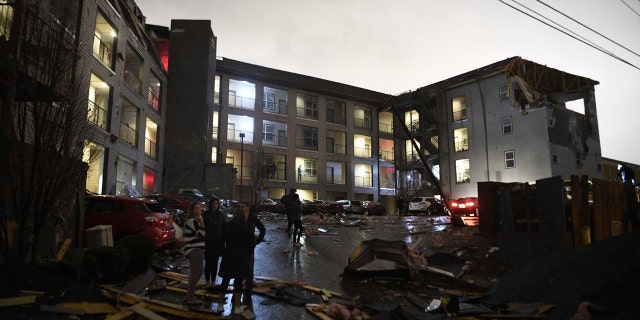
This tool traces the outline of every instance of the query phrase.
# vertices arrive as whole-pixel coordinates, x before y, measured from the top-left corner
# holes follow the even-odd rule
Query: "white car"
[[[436,203],[438,201],[437,198],[433,197],[415,197],[413,198],[412,198],[409,204],[408,209],[409,213],[427,213],[432,203]]]

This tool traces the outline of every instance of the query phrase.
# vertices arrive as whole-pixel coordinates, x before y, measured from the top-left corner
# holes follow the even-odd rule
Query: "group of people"
[[[288,222],[287,227],[287,235],[290,236],[292,235],[292,226],[293,228],[293,238],[296,243],[300,245],[300,239],[304,232],[304,228],[302,222],[302,203],[296,189],[291,187],[289,194],[284,195],[281,199],[281,202],[285,207]]]
[[[184,236],[182,240],[183,245],[180,250],[188,259],[190,264],[188,285],[184,303],[191,305],[201,305],[203,301],[195,297],[196,287],[204,272],[206,290],[219,291],[218,312],[223,312],[227,290],[231,280],[234,279],[232,298],[233,313],[242,313],[242,305],[252,306],[252,300],[254,265],[254,247],[263,241],[267,230],[247,202],[241,202],[239,206],[232,211],[232,218],[228,221],[225,213],[220,211],[220,200],[212,197],[208,202],[207,211],[197,202],[192,203],[190,215],[185,224]],[[219,287],[215,286],[216,276],[220,276],[222,281]],[[256,237],[255,231],[256,227],[260,231]]]

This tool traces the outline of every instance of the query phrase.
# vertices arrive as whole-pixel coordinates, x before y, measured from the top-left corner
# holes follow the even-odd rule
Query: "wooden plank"
[[[145,303],[140,303],[130,307],[130,310],[143,317],[150,320],[166,320],[168,319],[161,316],[150,310],[146,309],[148,305]]]
[[[63,243],[60,249],[57,254],[57,258],[56,256],[57,261],[61,261],[65,254],[68,250],[70,246],[71,242],[71,238],[66,238]]]
[[[28,295],[30,296],[25,296],[0,299],[0,307],[13,306],[18,305],[22,305],[35,303],[37,296],[35,295]]]
[[[135,313],[127,308],[117,313],[108,315],[105,319],[106,320],[123,320],[133,316]]]
[[[70,314],[79,315],[83,315],[85,314],[84,310],[80,309],[64,307],[56,305],[52,305],[42,304],[38,306],[40,310],[45,312],[58,313]]]
[[[116,307],[108,303],[101,303],[79,302],[62,302],[57,304],[58,307],[62,307],[67,308],[83,310],[84,313],[89,314],[111,314],[120,312]]]

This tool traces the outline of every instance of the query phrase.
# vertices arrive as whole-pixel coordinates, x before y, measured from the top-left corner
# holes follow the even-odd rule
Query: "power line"
[[[629,49],[615,41],[607,37],[591,28],[576,20],[572,18],[558,10],[540,0],[536,0],[540,3],[555,11],[556,12],[573,21],[593,32],[608,40],[617,45],[625,49],[629,52],[639,57],[640,57],[640,54],[637,53]]]
[[[522,7],[523,7],[541,17],[561,28],[573,34],[577,37],[578,37],[601,50],[606,51],[604,48],[591,41],[575,32],[567,28],[538,12],[534,10],[515,0],[511,0],[514,2]],[[613,55],[613,53],[609,51],[606,52],[612,55]]]
[[[632,11],[637,15],[640,17],[640,14],[636,11],[623,0],[620,1],[624,4]]]
[[[500,2],[509,7],[530,17],[562,33],[583,43],[616,59],[640,71],[640,67],[636,66],[633,64],[617,56],[612,53],[586,42],[573,35],[568,33],[537,18],[511,5],[506,3],[502,0],[497,0]]]

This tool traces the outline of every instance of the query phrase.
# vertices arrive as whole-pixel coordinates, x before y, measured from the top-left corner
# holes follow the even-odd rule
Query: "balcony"
[[[145,154],[150,157],[156,159],[157,159],[157,154],[156,150],[157,147],[156,142],[149,140],[151,139],[145,138]]]
[[[253,110],[255,105],[255,99],[253,98],[240,96],[230,93],[229,96],[229,107],[233,107],[237,108]]]
[[[147,102],[150,107],[157,112],[159,112],[159,98],[154,91],[150,88],[148,93],[148,97]]]
[[[104,42],[96,35],[94,35],[94,48],[93,52],[94,56],[100,60],[104,64],[111,69],[113,65],[113,52],[111,47]]]
[[[328,144],[327,147],[327,153],[342,154],[346,154],[346,145],[340,144]]]
[[[288,111],[288,103],[285,101],[281,101],[280,103],[276,103],[271,101],[263,101],[263,111],[269,113],[273,113],[277,114],[286,115]]]
[[[120,138],[132,146],[137,146],[136,136],[137,134],[136,130],[130,127],[128,123],[122,122],[120,124]]]
[[[357,187],[373,187],[371,176],[354,176],[354,185]]]
[[[88,109],[87,120],[93,123],[103,129],[107,130],[107,114],[106,110],[98,105],[92,101],[88,101]]]
[[[140,79],[134,75],[131,71],[127,70],[125,70],[124,76],[124,80],[128,85],[135,93],[140,94],[141,92],[142,83]]]
[[[367,129],[371,129],[370,120],[366,118],[358,119],[360,118],[354,118],[354,126],[357,128]]]

